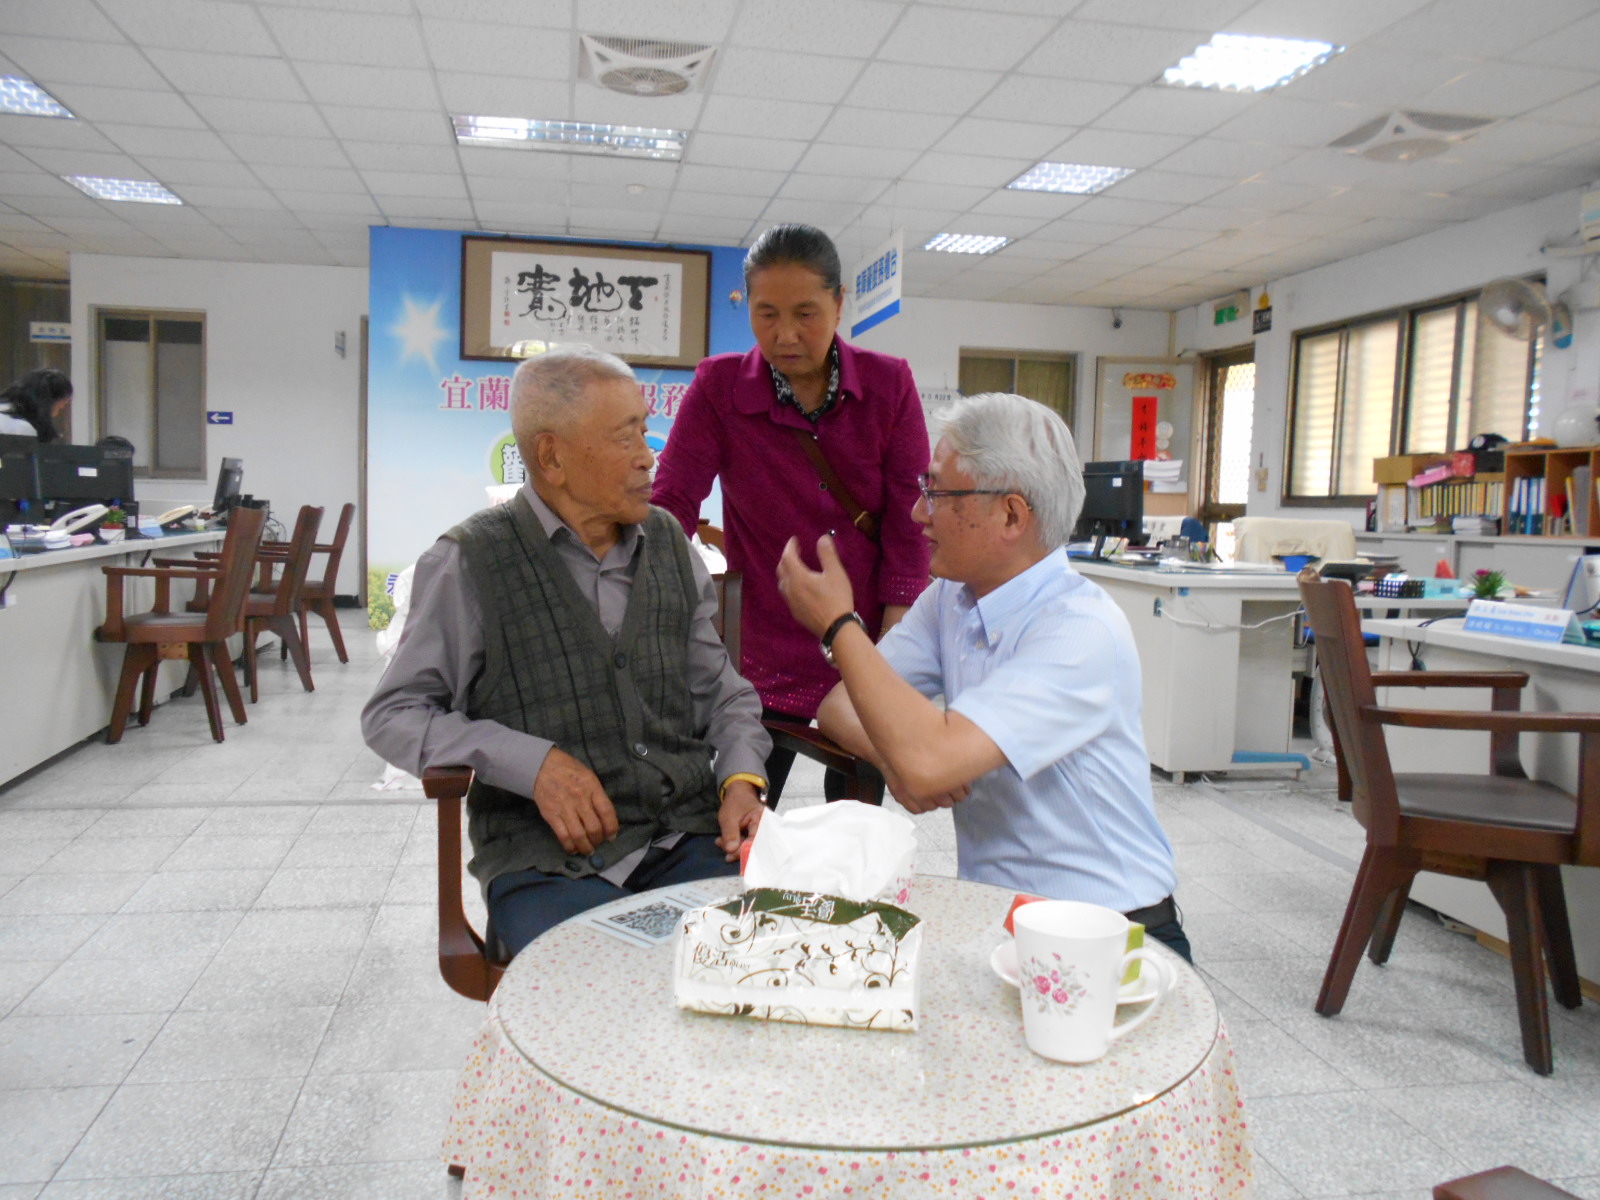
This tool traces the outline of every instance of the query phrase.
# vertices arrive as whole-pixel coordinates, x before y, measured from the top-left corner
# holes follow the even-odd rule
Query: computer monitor
[[[91,502],[113,504],[135,499],[132,452],[120,446],[87,446],[62,443],[47,443],[39,446],[36,452],[40,495],[44,500],[54,502],[77,502],[74,507]]]
[[[237,503],[242,483],[242,459],[225,457],[221,461],[215,495],[212,507],[215,514],[224,514],[230,511]]]
[[[1142,460],[1087,462],[1083,468],[1085,487],[1085,501],[1073,538],[1078,541],[1094,539],[1094,557],[1101,557],[1106,537],[1122,537],[1138,543],[1143,541],[1144,465]]]
[[[0,435],[0,500],[12,502],[33,501],[40,499],[36,453],[40,444],[36,436]]]

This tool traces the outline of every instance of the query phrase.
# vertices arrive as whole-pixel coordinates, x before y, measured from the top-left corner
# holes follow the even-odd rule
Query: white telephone
[[[180,505],[160,514],[156,519],[157,524],[163,528],[193,514],[197,511],[194,505]]]
[[[54,521],[49,528],[52,532],[70,534],[75,533],[104,517],[110,511],[106,505],[91,504],[69,512]]]

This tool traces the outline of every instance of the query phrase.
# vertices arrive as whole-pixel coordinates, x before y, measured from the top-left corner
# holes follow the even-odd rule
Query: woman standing
[[[26,374],[14,384],[0,392],[0,433],[38,437],[41,443],[53,442],[61,437],[57,425],[73,395],[71,380],[61,371],[49,368],[39,368]]]
[[[836,336],[844,304],[839,254],[827,234],[806,225],[780,225],[762,233],[745,258],[744,275],[756,348],[745,354],[721,354],[701,362],[663,451],[654,486],[654,502],[676,515],[691,536],[714,479],[721,477],[725,545],[730,569],[744,574],[744,673],[760,694],[768,716],[808,722],[838,678],[810,633],[793,620],[777,589],[776,565],[790,536],[811,547],[823,532],[832,532],[851,578],[860,613],[874,639],[898,620],[928,582],[929,547],[910,515],[931,453],[921,402],[909,367],[903,360],[848,345]],[[767,766],[771,794],[776,795],[792,763],[792,752],[775,751]],[[830,773],[825,784],[830,799],[842,793],[842,780]]]

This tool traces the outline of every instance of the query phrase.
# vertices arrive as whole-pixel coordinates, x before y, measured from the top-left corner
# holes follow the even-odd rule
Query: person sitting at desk
[[[51,443],[61,437],[58,425],[73,397],[73,389],[70,379],[61,371],[49,368],[41,368],[25,373],[17,382],[0,392],[0,434],[37,436],[41,443]]]
[[[1069,429],[1054,411],[1020,396],[992,393],[963,399],[951,411],[913,513],[932,545],[933,584],[876,647],[854,613],[852,588],[830,537],[818,539],[819,572],[809,568],[792,538],[779,565],[780,588],[797,620],[817,636],[843,678],[822,702],[818,724],[831,738],[881,766],[897,799],[913,814],[953,805],[960,877],[1050,898],[1092,902],[1124,913],[1187,959],[1191,951],[1171,894],[1177,880],[1172,846],[1156,818],[1143,733],[1140,665],[1127,619],[1102,589],[1073,570],[1064,551],[1084,499],[1082,472]]]
[[[734,669],[712,624],[717,605],[711,579],[674,518],[649,504],[653,456],[645,440],[647,407],[631,368],[611,355],[568,349],[525,361],[512,380],[513,425],[528,481],[509,503],[478,512],[444,535],[416,564],[410,614],[395,655],[361,717],[366,743],[386,760],[417,775],[428,765],[466,765],[477,772],[469,797],[470,870],[484,887],[491,933],[510,955],[565,918],[633,891],[736,872],[739,851],[761,820],[762,764],[770,750],[755,691]]]

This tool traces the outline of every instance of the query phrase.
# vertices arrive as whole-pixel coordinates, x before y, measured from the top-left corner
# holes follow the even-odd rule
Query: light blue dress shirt
[[[1009,763],[974,780],[971,795],[954,807],[960,877],[1052,898],[1085,901],[1125,912],[1160,902],[1174,890],[1177,881],[1172,847],[1156,816],[1142,726],[1141,672],[1132,633],[1122,612],[1100,587],[1074,571],[1060,549],[976,602],[965,585],[937,579],[883,640],[880,649],[899,674],[927,697],[945,696],[949,708],[969,718],[1000,747]]]

